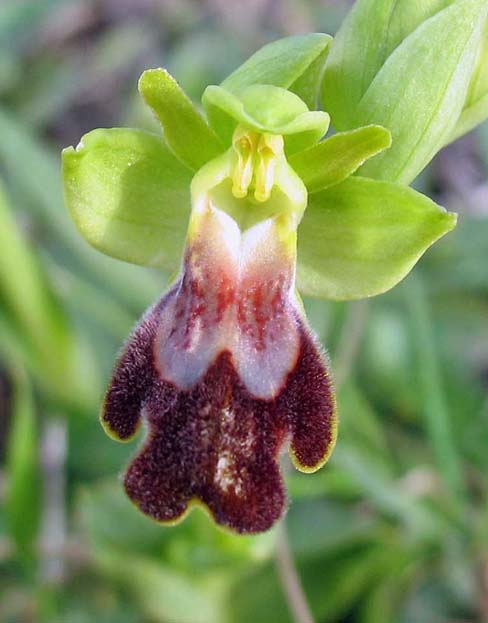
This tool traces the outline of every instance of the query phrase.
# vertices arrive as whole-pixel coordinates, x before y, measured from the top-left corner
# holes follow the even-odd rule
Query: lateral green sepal
[[[94,130],[84,136],[76,149],[69,147],[63,151],[63,176],[66,205],[79,231],[90,244],[105,254],[131,263],[152,266],[160,266],[172,271],[179,266],[190,210],[190,192],[191,172],[174,157],[160,137],[140,130],[114,128]]]
[[[297,284],[302,293],[326,299],[345,300],[364,298],[382,293],[390,289],[405,277],[428,247],[455,227],[457,215],[449,213],[425,196],[407,187],[360,177],[352,176],[340,184],[309,196],[309,203],[298,231],[298,251]]]

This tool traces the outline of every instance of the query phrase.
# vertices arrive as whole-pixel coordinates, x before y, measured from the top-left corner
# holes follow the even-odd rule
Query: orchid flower
[[[380,294],[400,281],[433,242],[455,226],[455,217],[407,186],[353,175],[365,161],[391,146],[391,132],[379,125],[361,126],[326,138],[330,115],[316,108],[323,69],[331,38],[323,34],[289,37],[264,47],[219,86],[208,86],[203,96],[203,114],[197,110],[176,82],[163,68],[143,72],[138,90],[162,124],[165,137],[135,129],[94,130],[63,154],[66,203],[81,234],[97,249],[120,260],[179,271],[166,293],[147,311],[130,336],[118,360],[104,400],[101,421],[108,435],[123,442],[134,437],[143,421],[147,430],[142,446],[126,471],[124,483],[127,494],[142,512],[162,523],[175,523],[196,503],[206,508],[217,523],[241,534],[267,530],[281,517],[288,504],[278,462],[283,448],[288,447],[293,464],[301,471],[312,472],[323,466],[333,449],[337,432],[336,400],[328,360],[308,324],[296,287],[307,295],[337,300],[349,300]]]

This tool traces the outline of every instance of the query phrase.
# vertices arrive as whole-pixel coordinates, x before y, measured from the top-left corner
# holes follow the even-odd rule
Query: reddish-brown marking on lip
[[[217,305],[215,322],[221,322],[226,311],[234,304],[235,298],[235,285],[232,280],[232,279],[225,275],[222,274],[217,295]]]
[[[161,301],[146,314],[132,335],[117,364],[105,401],[102,421],[110,434],[128,440],[136,432],[142,415],[147,425],[147,437],[124,477],[127,494],[144,513],[163,523],[180,519],[195,500],[205,504],[218,523],[242,534],[267,530],[285,512],[286,496],[278,464],[279,454],[288,439],[294,464],[307,472],[318,468],[326,459],[334,443],[336,432],[334,396],[324,357],[298,310],[294,294],[294,255],[281,241],[274,223],[261,224],[253,235],[230,248],[224,221],[216,211],[209,210],[201,217],[198,232],[187,245],[181,279]]]
[[[300,337],[299,355],[295,366],[274,400],[263,400],[253,397],[239,379],[228,351],[221,352],[198,383],[186,392],[160,378],[152,360],[153,344],[161,311],[175,294],[177,286],[145,316],[131,338],[118,363],[106,398],[102,421],[111,432],[123,440],[135,434],[142,411],[148,424],[148,434],[142,449],[129,466],[125,478],[125,488],[130,498],[144,513],[161,522],[172,522],[184,515],[190,501],[197,499],[206,505],[218,523],[240,533],[253,533],[266,530],[282,515],[286,506],[286,497],[278,465],[279,454],[287,438],[291,440],[291,449],[298,463],[305,469],[317,467],[328,454],[335,439],[334,396],[323,357],[300,317],[296,316]]]
[[[209,266],[205,260],[206,254],[199,249],[203,245],[199,244],[194,248],[188,250],[185,260],[185,269],[176,306],[176,318],[185,319],[186,325],[186,340],[183,344],[183,348],[188,348],[190,341],[190,334],[199,320],[204,328],[212,327],[223,321],[226,312],[231,306],[235,299],[235,275],[225,265]]]
[[[257,351],[263,351],[266,347],[268,338],[273,338],[273,330],[280,326],[279,320],[287,312],[286,308],[290,287],[290,277],[287,270],[280,273],[275,277],[264,280],[255,275],[247,278],[240,287],[241,295],[237,303],[237,319],[240,331],[244,334],[253,339],[254,345]]]

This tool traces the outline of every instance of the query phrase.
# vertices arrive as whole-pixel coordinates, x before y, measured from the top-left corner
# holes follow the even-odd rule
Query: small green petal
[[[178,161],[168,149],[161,138],[144,131],[114,128],[109,130],[97,129],[84,136],[76,150],[71,147],[63,150],[63,173],[66,204],[79,231],[91,245],[107,255],[133,263],[151,266],[160,266],[172,271],[178,267],[183,249],[190,209],[190,189],[191,172]]]
[[[230,143],[235,128],[239,124],[257,132],[265,132],[284,136],[287,140],[288,151],[295,151],[306,147],[320,140],[327,131],[330,119],[327,113],[320,111],[309,111],[306,105],[298,96],[282,88],[268,85],[252,85],[236,95],[219,86],[208,86],[203,95],[203,102],[212,126],[218,128],[219,134],[225,143]]]
[[[153,110],[163,126],[166,142],[178,158],[193,171],[198,170],[204,164],[224,151],[219,139],[172,76],[165,70],[160,68],[144,71],[139,81],[139,91],[146,102]]]
[[[368,159],[391,146],[391,135],[389,131],[381,126],[372,125],[348,132],[339,133],[306,150],[292,156],[289,160],[290,164],[303,181],[310,193],[316,192],[342,182],[351,175]]]
[[[281,39],[266,45],[254,54],[221,84],[226,90],[236,93],[253,84],[264,84],[277,86],[291,90],[301,96],[305,89],[306,97],[310,91],[310,82],[314,76],[318,80],[322,73],[317,71],[313,64],[324,55],[332,40],[331,36],[320,33],[312,33],[312,34],[293,36]],[[308,72],[308,82],[300,84],[300,78]]]
[[[336,300],[347,300],[368,297],[387,291],[405,277],[428,247],[446,233],[453,229],[456,223],[456,215],[445,211],[428,198],[412,189],[394,184],[353,176],[340,184],[310,196],[308,206],[298,231],[298,287],[304,294]]]

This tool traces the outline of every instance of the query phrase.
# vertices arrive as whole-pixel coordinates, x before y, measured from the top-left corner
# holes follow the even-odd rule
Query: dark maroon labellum
[[[198,501],[207,507],[217,523],[239,533],[253,533],[268,530],[286,509],[286,495],[278,463],[280,451],[288,441],[293,462],[302,471],[313,471],[323,464],[332,450],[336,434],[335,401],[323,354],[298,312],[292,313],[300,339],[296,364],[286,377],[283,385],[271,400],[253,397],[237,374],[231,353],[225,349],[218,353],[200,380],[191,388],[181,390],[173,383],[163,380],[156,364],[156,339],[165,307],[171,303],[179,288],[178,283],[158,304],[149,310],[129,340],[118,362],[105,400],[102,421],[109,433],[121,440],[128,440],[135,434],[142,418],[147,425],[147,436],[140,451],[129,466],[125,476],[125,488],[132,501],[146,514],[160,522],[174,522],[182,518],[190,505]]]

